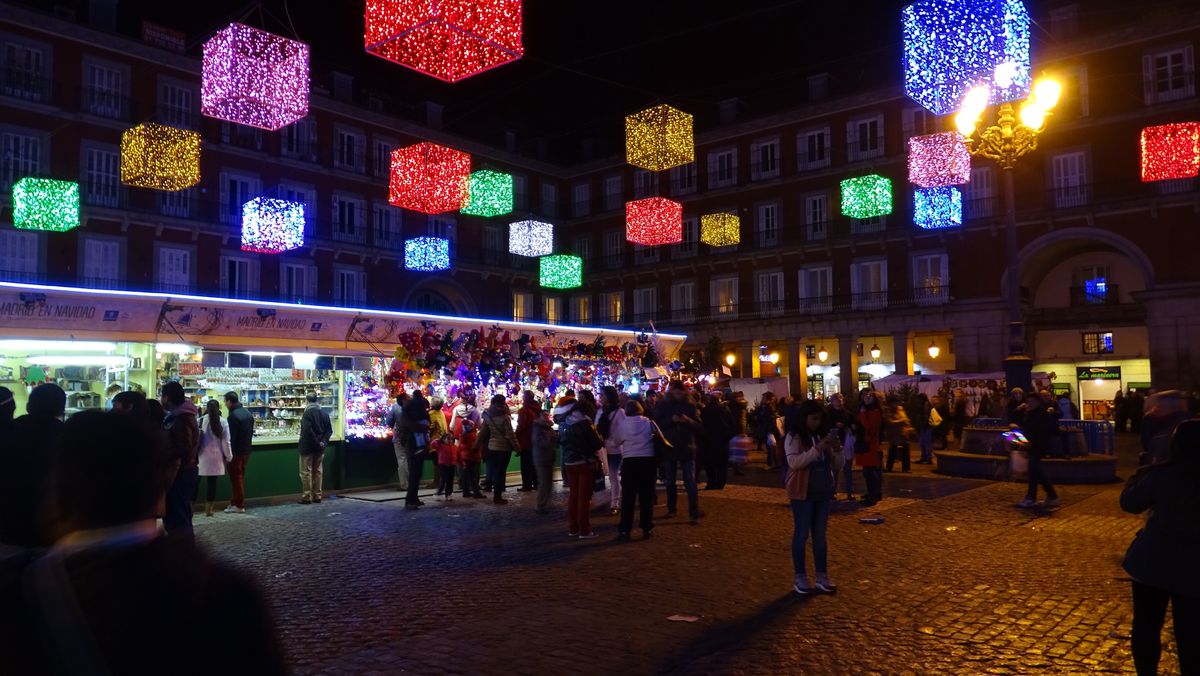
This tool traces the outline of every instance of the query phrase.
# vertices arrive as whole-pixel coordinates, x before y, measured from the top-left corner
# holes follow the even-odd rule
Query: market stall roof
[[[405,332],[422,332],[431,322],[440,331],[470,332],[496,329],[560,344],[573,340],[591,342],[602,336],[607,346],[636,341],[641,332],[618,329],[558,325],[359,308],[351,308],[197,296],[169,293],[90,289],[0,281],[0,334],[28,338],[111,340],[134,342],[184,342],[211,349],[265,348],[381,355],[391,353]],[[672,359],[687,338],[684,334],[651,334],[661,358]]]

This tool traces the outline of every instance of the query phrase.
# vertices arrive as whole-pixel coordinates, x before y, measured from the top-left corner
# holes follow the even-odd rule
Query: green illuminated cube
[[[844,216],[859,219],[866,219],[890,214],[893,210],[892,188],[890,179],[879,175],[869,175],[861,177],[843,180],[841,184],[841,211]]]
[[[464,214],[486,217],[492,217],[510,213],[513,209],[513,175],[489,170],[481,170],[470,173],[467,204],[459,211]]]
[[[24,229],[63,232],[80,226],[80,197],[79,186],[77,182],[31,177],[25,177],[16,182],[12,189],[13,213],[13,224],[15,228]]]
[[[576,288],[582,285],[582,258],[572,255],[561,254],[544,256],[539,259],[540,281],[541,288],[566,289]]]

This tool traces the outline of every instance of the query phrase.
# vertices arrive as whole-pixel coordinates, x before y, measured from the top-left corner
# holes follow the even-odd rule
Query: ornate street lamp
[[[1061,84],[1049,78],[1034,83],[1032,94],[1024,101],[1018,114],[1011,103],[1003,103],[998,107],[996,123],[980,126],[990,95],[990,88],[984,84],[967,92],[955,121],[958,130],[965,138],[968,149],[973,156],[994,160],[1002,170],[1006,221],[1007,286],[1009,309],[1009,350],[1005,362],[1007,387],[1021,387],[1027,391],[1031,388],[1032,359],[1026,352],[1026,337],[1020,294],[1020,262],[1018,258],[1013,170],[1018,160],[1036,149],[1038,137],[1061,94]]]

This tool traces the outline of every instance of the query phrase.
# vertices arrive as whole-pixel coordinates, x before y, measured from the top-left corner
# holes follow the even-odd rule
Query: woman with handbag
[[[653,514],[656,480],[656,469],[660,456],[665,455],[668,445],[661,431],[654,422],[644,416],[640,403],[635,400],[629,400],[619,421],[613,428],[610,439],[622,452],[620,521],[618,540],[629,541],[633,523],[635,502],[639,507],[639,524],[643,534],[643,539],[650,538],[653,528]]]
[[[805,403],[785,439],[785,458],[788,467],[785,484],[793,515],[794,527],[791,547],[794,567],[794,592],[804,595],[814,592],[835,593],[836,587],[828,576],[826,533],[832,500],[834,496],[835,478],[843,462],[837,428],[824,430],[824,412],[819,403],[810,401]],[[815,572],[815,585],[810,585],[806,569],[806,544],[811,533]]]
[[[867,492],[860,504],[867,507],[875,505],[882,497],[882,471],[881,432],[883,421],[883,414],[877,394],[868,387],[860,392],[854,453],[856,463],[862,470]]]
[[[1200,419],[1181,422],[1173,433],[1166,462],[1141,467],[1128,481],[1120,497],[1121,509],[1134,514],[1151,511],[1145,527],[1138,533],[1125,555],[1123,566],[1132,578],[1133,616],[1131,637],[1134,665],[1139,676],[1157,674],[1161,648],[1161,633],[1169,603],[1171,607],[1180,674],[1200,673],[1200,578],[1195,574],[1200,568],[1200,460]]]
[[[560,426],[560,441],[562,449],[562,464],[569,481],[568,508],[569,536],[587,539],[598,537],[591,526],[589,513],[593,488],[593,478],[600,465],[598,453],[603,447],[603,442],[592,422],[595,412],[583,399],[571,400],[555,409],[554,418],[563,420]]]

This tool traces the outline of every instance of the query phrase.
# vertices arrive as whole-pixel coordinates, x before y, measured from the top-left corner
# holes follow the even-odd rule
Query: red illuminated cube
[[[429,142],[422,143],[394,150],[392,154],[389,190],[389,201],[392,205],[429,214],[436,214],[460,210],[469,198],[470,154]]]
[[[651,197],[626,203],[626,224],[627,240],[632,243],[649,246],[680,243],[682,239],[682,204],[662,197]]]
[[[1141,134],[1141,180],[1145,182],[1196,177],[1200,171],[1200,122],[1184,122],[1144,128]]]
[[[365,14],[365,47],[368,52],[447,82],[455,82],[519,58],[523,55],[521,0],[367,0]]]

